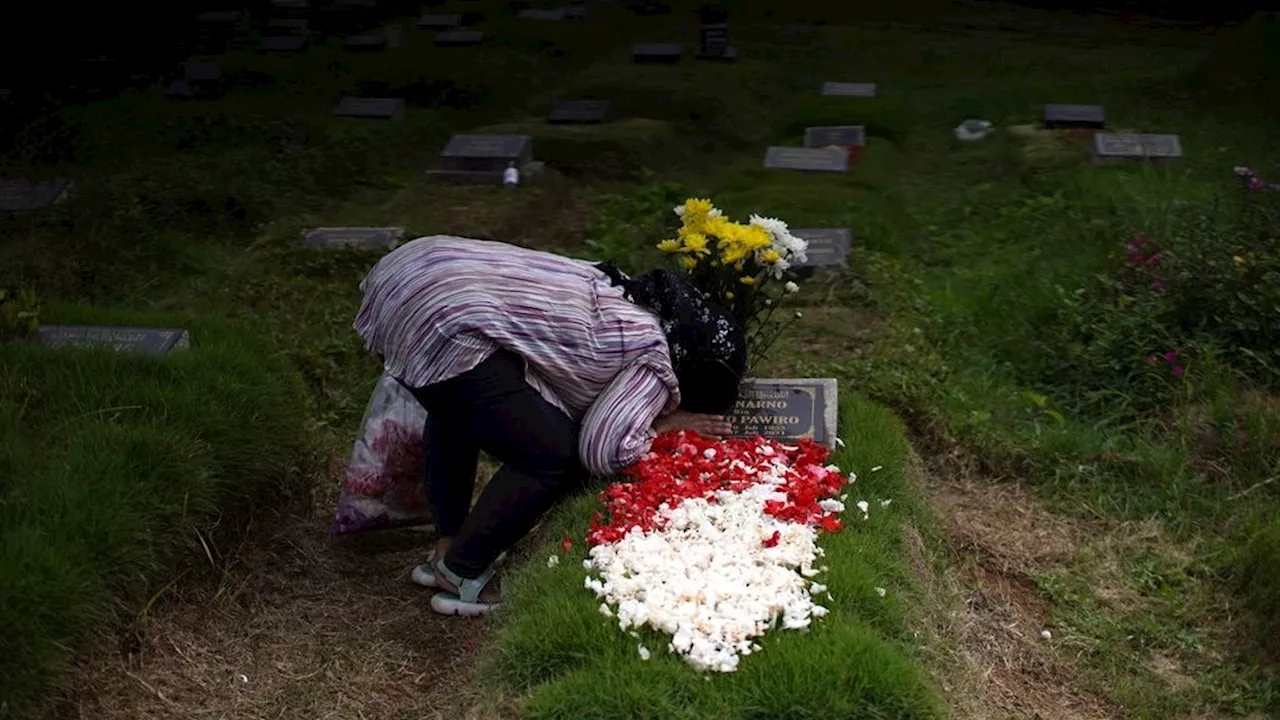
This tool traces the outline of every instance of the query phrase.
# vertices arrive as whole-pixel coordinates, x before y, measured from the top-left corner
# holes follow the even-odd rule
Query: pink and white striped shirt
[[[579,454],[584,466],[594,474],[612,475],[647,452],[654,438],[653,421],[679,406],[679,391],[664,334],[655,315],[624,298],[622,289],[612,286],[608,278],[588,262],[502,243],[438,235],[411,240],[383,257],[360,285],[365,298],[354,325],[369,350],[383,356],[387,373],[411,387],[421,387],[449,379],[473,368],[501,347],[526,359],[526,379],[543,397],[580,424]]]

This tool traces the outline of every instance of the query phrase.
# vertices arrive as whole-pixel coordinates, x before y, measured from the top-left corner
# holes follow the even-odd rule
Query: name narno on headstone
[[[770,439],[787,440],[810,439],[833,448],[835,444],[838,407],[837,382],[834,378],[805,378],[801,379],[748,379],[743,382],[738,401],[729,415],[735,437],[763,436]]]
[[[175,328],[102,327],[94,326],[62,326],[52,325],[39,328],[39,335],[42,342],[52,347],[77,346],[107,346],[119,352],[156,355],[165,355],[174,350],[184,350],[190,348],[190,337],[186,330]]]

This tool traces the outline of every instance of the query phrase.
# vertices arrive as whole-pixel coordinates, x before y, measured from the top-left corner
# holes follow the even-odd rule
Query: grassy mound
[[[806,632],[774,632],[763,639],[764,651],[746,659],[737,673],[701,676],[675,656],[662,652],[668,638],[647,631],[638,641],[617,630],[615,621],[601,617],[594,595],[583,587],[585,545],[575,545],[575,559],[549,570],[542,560],[557,550],[560,537],[582,538],[596,501],[592,494],[564,505],[548,522],[548,542],[511,580],[509,614],[504,615],[489,676],[510,695],[521,697],[521,718],[773,718],[923,718],[940,716],[940,705],[908,650],[904,623],[914,593],[901,541],[903,527],[920,511],[903,470],[911,451],[900,423],[886,409],[853,395],[842,402],[841,427],[847,446],[832,461],[859,474],[848,500],[867,499],[873,508],[870,521],[857,520],[852,512],[846,529],[823,539],[829,571],[818,578],[831,588],[830,614]],[[647,663],[638,657],[638,643],[655,650]],[[891,506],[881,509],[879,499],[893,499]]]
[[[307,455],[305,406],[300,382],[265,344],[243,327],[205,318],[156,317],[56,307],[45,312],[63,323],[183,326],[192,332],[192,349],[162,358],[129,356],[98,349],[53,349],[25,341],[0,345],[0,575],[6,579],[0,597],[0,633],[7,649],[0,661],[0,717],[36,708],[58,679],[74,648],[140,612],[185,561],[197,561],[216,551],[216,544],[206,545],[215,520],[225,526],[252,503],[289,494],[289,480]]]
[[[1271,662],[1280,662],[1280,523],[1273,523],[1260,528],[1246,545],[1236,566],[1237,577],[1244,601],[1254,613],[1260,631],[1254,635],[1259,641],[1260,646]]]

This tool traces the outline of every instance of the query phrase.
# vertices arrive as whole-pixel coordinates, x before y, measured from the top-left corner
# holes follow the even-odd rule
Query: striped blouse
[[[622,292],[588,262],[496,242],[437,235],[415,239],[384,256],[361,284],[364,300],[354,325],[369,350],[383,356],[386,372],[410,387],[421,387],[449,379],[473,368],[502,347],[526,359],[526,380],[542,397],[580,424],[579,454],[585,468],[598,475],[612,475],[647,452],[654,438],[653,421],[679,406],[679,392],[664,334],[655,315],[625,299]]]

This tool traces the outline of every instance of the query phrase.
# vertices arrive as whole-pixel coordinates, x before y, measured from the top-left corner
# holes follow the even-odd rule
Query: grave
[[[824,172],[848,172],[848,153],[837,149],[782,147],[774,146],[767,149],[764,164],[766,168]]]
[[[387,119],[399,121],[405,118],[406,104],[403,98],[361,98],[348,96],[342,98],[336,108],[332,111],[334,115],[342,117]]]
[[[332,227],[310,229],[303,233],[304,246],[325,249],[348,248],[391,249],[398,245],[405,232],[403,227]]]
[[[1147,160],[1180,159],[1184,157],[1179,136],[1175,134],[1101,133],[1096,133],[1093,137],[1093,155],[1095,162],[1102,162],[1124,160]]]
[[[187,81],[183,80],[175,80],[170,84],[166,90],[166,96],[173,99],[190,99],[195,97],[195,91]]]
[[[440,160],[435,168],[427,171],[428,176],[439,179],[463,182],[490,183],[502,183],[504,171],[513,161],[523,176],[527,173],[532,162],[532,138],[526,135],[467,134],[453,136],[442,152]]]
[[[846,228],[810,228],[806,229],[791,229],[792,234],[809,242],[806,254],[806,262],[795,266],[801,268],[823,268],[839,266],[847,266],[852,242],[852,231]]]
[[[206,26],[213,26],[226,27],[238,24],[242,16],[242,12],[238,11],[216,11],[200,13],[196,18],[197,23]]]
[[[190,335],[185,329],[169,328],[105,327],[97,326],[52,326],[39,327],[39,337],[43,343],[52,347],[80,347],[106,345],[120,352],[164,356],[172,351],[190,349]]]
[[[1103,106],[1088,105],[1046,104],[1044,108],[1044,126],[1049,129],[1067,129],[1071,128],[1094,129],[1102,129],[1106,126]]]
[[[797,379],[745,379],[741,388],[738,400],[730,414],[734,437],[754,437],[758,435],[770,439],[792,441],[807,438],[823,444],[830,448],[835,449],[838,407],[837,382],[834,378],[801,378]]]
[[[189,60],[185,63],[184,78],[187,83],[213,83],[220,82],[222,78],[222,72],[220,64],[216,61],[208,60]]]
[[[555,124],[592,124],[605,122],[608,116],[610,108],[610,101],[596,100],[568,100],[553,102],[548,117],[548,122]]]
[[[560,21],[565,19],[565,11],[562,7],[558,9],[546,10],[527,9],[521,10],[518,14],[518,18],[523,19],[553,21]]]
[[[362,51],[366,52],[379,51],[386,49],[388,45],[388,38],[383,35],[359,35],[346,38],[343,43],[343,49],[350,51]]]
[[[461,15],[423,15],[418,22],[418,26],[425,29],[448,30],[456,28],[460,26],[462,21]]]
[[[339,7],[354,8],[374,8],[378,6],[376,0],[338,0],[335,4]]]
[[[832,146],[849,147],[865,147],[865,126],[851,125],[849,126],[832,126],[810,127],[805,129],[804,144],[806,148],[824,148]]]
[[[440,47],[454,47],[478,45],[483,41],[483,32],[479,31],[465,30],[455,30],[438,33],[435,37],[434,44]]]
[[[387,47],[393,49],[403,47],[405,38],[403,26],[397,25],[393,25],[387,27],[385,36],[387,40]]]
[[[291,31],[302,34],[306,34],[309,30],[309,20],[304,18],[281,18],[268,21],[267,27],[270,29]]]
[[[309,6],[308,0],[271,0],[271,6],[278,9],[295,10],[306,10]]]
[[[704,60],[735,61],[738,57],[738,51],[728,45],[727,22],[705,23],[701,26],[701,42],[700,51],[697,57]]]
[[[821,91],[822,96],[872,98],[876,96],[877,87],[875,83],[853,82],[824,82]]]
[[[32,182],[23,178],[0,177],[0,212],[21,212],[39,209],[65,201],[75,187],[69,179],[55,179]]]
[[[574,20],[579,20],[586,19],[587,15],[587,8],[584,6],[571,6],[563,8],[563,10],[565,19]]]
[[[263,37],[257,47],[257,51],[262,52],[300,52],[307,46],[307,37],[300,35],[293,35],[291,36]]]
[[[633,49],[633,58],[636,63],[678,63],[682,57],[683,48],[681,44],[675,43],[652,43],[648,44],[636,44]]]

